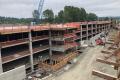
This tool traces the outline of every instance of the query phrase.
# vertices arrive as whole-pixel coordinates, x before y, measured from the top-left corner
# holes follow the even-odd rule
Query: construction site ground
[[[95,69],[96,69],[103,72],[113,75],[115,75],[115,73],[116,71],[112,69],[112,66],[108,66],[107,64],[103,64],[103,63],[96,62],[96,58],[97,58],[101,57],[102,53],[101,54],[101,50],[106,49],[102,46],[97,46],[93,47],[89,47],[86,49],[85,49],[83,53],[82,52],[78,58],[78,60],[77,65],[75,65],[70,69],[66,71],[59,74],[58,72],[57,76],[55,75],[53,80],[105,80],[103,79],[92,75],[92,70]]]

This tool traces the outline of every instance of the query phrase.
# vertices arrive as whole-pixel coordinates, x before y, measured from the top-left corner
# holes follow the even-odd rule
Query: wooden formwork
[[[71,60],[77,56],[79,54],[77,52],[73,53],[70,53],[61,59],[59,60],[60,59],[56,60],[53,59],[54,63],[55,64],[49,64],[45,61],[40,61],[39,63],[39,67],[45,70],[52,71],[56,71],[63,67],[64,66]]]
[[[111,40],[108,40],[113,42],[113,44],[111,44],[111,46],[107,49],[110,50],[108,49],[113,49],[113,51],[112,52],[108,51],[106,51],[102,50],[104,51],[100,51],[104,54],[109,55],[107,56],[108,57],[104,56],[104,59],[98,58],[95,60],[98,62],[110,65],[113,65],[115,70],[117,70],[117,74],[116,72],[117,76],[110,75],[103,72],[102,72],[95,70],[92,71],[92,74],[99,77],[103,78],[107,80],[120,80],[120,45],[119,47],[120,39],[120,32],[117,32],[117,36],[115,32],[113,37],[113,35],[109,37],[111,38],[108,38]],[[108,59],[114,56],[115,57],[115,61],[109,61]],[[116,47],[117,48],[114,47],[115,45]]]

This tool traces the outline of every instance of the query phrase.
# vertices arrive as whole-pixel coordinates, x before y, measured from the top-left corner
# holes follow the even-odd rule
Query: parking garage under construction
[[[32,25],[28,26],[18,25],[1,25],[0,28],[0,60],[1,62],[0,67],[1,73],[4,72],[11,70],[20,66],[25,65],[26,73],[27,75],[34,72],[38,70],[42,70],[52,72],[54,72],[60,69],[66,65],[72,60],[80,55],[81,43],[82,41],[86,40],[88,41],[93,37],[101,33],[102,32],[108,32],[111,28],[112,26],[111,21],[93,21],[89,22],[77,22],[62,24],[57,24],[37,25]]]

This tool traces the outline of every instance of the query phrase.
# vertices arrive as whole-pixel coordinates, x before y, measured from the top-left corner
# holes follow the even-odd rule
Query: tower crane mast
[[[33,11],[33,15],[34,21],[32,21],[38,23],[39,19],[42,19],[42,13],[44,2],[44,0],[39,0],[39,4],[37,9]]]
[[[42,13],[44,2],[44,0],[40,0],[39,3],[38,8],[39,16],[40,20],[42,17]]]

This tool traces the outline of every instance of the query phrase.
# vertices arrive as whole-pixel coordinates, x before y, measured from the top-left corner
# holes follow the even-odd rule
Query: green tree
[[[58,22],[60,23],[64,23],[64,11],[62,9],[59,13],[58,11]]]
[[[84,8],[80,8],[80,12],[79,16],[80,14],[80,19],[78,20],[82,21],[86,21],[87,19],[87,13],[85,9]]]
[[[98,19],[97,15],[93,13],[89,13],[88,15],[87,13],[87,20],[90,21],[94,21]]]
[[[80,17],[80,9],[76,7],[70,6],[65,6],[64,11],[64,16],[65,22],[74,22],[79,21]]]
[[[45,19],[45,22],[53,23],[54,19],[54,14],[52,10],[48,9],[44,11],[43,10],[43,15]]]
[[[60,21],[58,16],[56,15],[55,14],[54,23],[61,23],[61,21]]]

